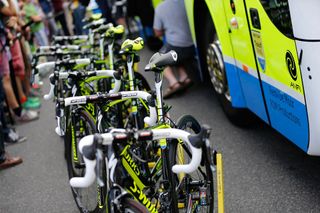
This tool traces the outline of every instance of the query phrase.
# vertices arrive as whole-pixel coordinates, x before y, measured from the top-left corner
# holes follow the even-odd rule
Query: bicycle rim
[[[210,166],[210,160],[208,154],[209,152],[205,151],[206,147],[203,147],[203,151],[201,164],[198,169],[194,172],[190,174],[181,174],[175,175],[174,184],[176,192],[178,199],[178,204],[179,212],[208,212],[212,213],[214,209],[214,185],[213,172]],[[186,164],[190,162],[191,154],[187,145],[180,141],[174,141],[170,145],[170,160],[172,165],[177,164]],[[189,115],[187,115],[180,118],[177,123],[177,128],[182,129],[189,132],[194,134],[198,133],[201,129],[200,125],[196,119]]]
[[[87,135],[97,133],[94,121],[91,119],[89,114],[85,110],[81,110],[77,112],[78,114],[77,121],[75,126],[72,126],[70,122],[67,129],[66,142],[66,146],[67,162],[69,178],[76,177],[80,177],[84,176],[85,172],[85,165],[83,159],[78,150],[78,144],[81,138]],[[87,188],[71,188],[76,203],[78,207],[81,212],[99,212],[104,206],[104,193],[106,189],[99,187],[96,183]]]

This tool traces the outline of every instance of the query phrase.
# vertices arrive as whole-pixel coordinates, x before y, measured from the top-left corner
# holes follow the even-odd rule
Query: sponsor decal
[[[133,182],[133,186],[130,186],[130,189],[131,191],[134,195],[140,202],[141,203],[147,208],[149,212],[153,213],[157,213],[158,212],[156,208],[155,209],[155,205],[151,203],[151,202],[141,190],[140,190],[135,182]]]
[[[138,93],[134,92],[135,93],[126,93],[122,94],[122,97],[136,97]]]
[[[261,35],[261,33],[256,31],[252,31],[252,35],[254,46],[255,51],[257,58],[258,63],[263,72],[265,72],[266,68],[266,63],[264,51]]]
[[[71,104],[75,104],[86,103],[86,98],[85,97],[83,98],[79,98],[73,99],[71,100]]]
[[[294,59],[292,54],[289,50],[288,52],[287,50],[285,58],[287,67],[290,75],[295,82],[297,79],[297,71]]]

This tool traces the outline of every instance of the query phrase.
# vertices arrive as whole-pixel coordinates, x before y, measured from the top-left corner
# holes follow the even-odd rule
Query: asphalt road
[[[226,212],[262,212],[320,212],[320,158],[307,156],[274,130],[260,122],[250,128],[243,129],[232,125],[224,115],[220,106],[210,86],[198,83],[191,88],[182,96],[176,97],[167,101],[172,107],[171,114],[174,120],[184,114],[194,115],[202,123],[209,124],[213,129],[211,139],[213,146],[223,153],[224,164],[225,208]],[[55,123],[54,118],[54,106],[52,102],[42,101],[41,114],[40,119],[31,123],[18,125],[17,128],[21,135],[25,135],[29,138],[27,142],[7,147],[8,152],[13,155],[19,155],[23,156],[24,164],[0,172],[0,213],[22,213],[45,212],[49,213],[72,212],[78,212],[71,193],[68,183],[66,164],[63,155],[63,142],[54,132]],[[142,54],[141,66],[145,65],[147,59],[151,56],[150,52],[145,50]],[[148,78],[152,83],[152,74],[148,74]],[[47,91],[47,84],[42,90]]]

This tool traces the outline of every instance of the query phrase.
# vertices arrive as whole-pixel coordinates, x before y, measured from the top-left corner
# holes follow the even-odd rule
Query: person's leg
[[[179,77],[179,81],[182,82],[184,82],[187,78],[188,80],[188,75],[184,66],[179,66],[178,69]]]
[[[73,10],[73,18],[75,33],[77,35],[82,35],[83,33],[83,29],[84,23],[82,21],[85,16],[85,7],[84,7],[80,4],[78,7]]]
[[[49,26],[51,37],[55,35],[58,35],[59,31],[55,20],[53,17],[50,17],[48,20]],[[52,12],[48,15],[53,16],[53,13]]]
[[[22,163],[22,158],[20,157],[12,157],[8,155],[5,151],[4,140],[4,136],[2,128],[2,124],[0,120],[0,169],[3,169],[11,167],[19,164]],[[3,113],[3,102],[0,103],[0,109],[2,115]],[[1,82],[0,80],[0,85],[2,88]]]
[[[171,86],[175,85],[178,81],[175,76],[173,72],[173,67],[166,67],[164,70],[164,77],[168,80],[169,84],[169,86]]]
[[[28,54],[28,50],[26,44],[26,42],[24,38],[23,37],[20,41],[21,49],[24,62],[25,66],[25,77],[22,83],[23,83],[23,87],[26,95],[28,97],[30,94],[31,89],[30,80],[32,67],[31,66],[31,58],[29,58]]]
[[[59,21],[61,25],[65,36],[69,36],[70,35],[66,20],[65,14],[63,13],[55,17],[56,21]]]
[[[46,34],[45,29],[42,29],[34,33],[37,41],[40,46],[48,46],[49,44],[48,39]]]
[[[17,41],[11,46],[10,50],[12,55],[12,63],[11,63],[14,73],[16,84],[18,96],[20,100],[20,103],[23,104],[27,99],[22,87],[22,83],[21,82],[25,75],[25,67],[21,50],[20,42],[18,41]]]
[[[6,75],[4,76],[3,77],[3,85],[6,97],[7,97],[7,102],[8,100],[9,107],[15,111],[15,109],[19,108],[19,104],[18,103],[15,95],[11,84],[11,80],[10,75]],[[17,114],[16,111],[15,114]]]
[[[9,69],[5,66],[4,65],[4,54],[2,53],[0,53],[0,76],[1,74],[0,81],[0,113],[1,117],[4,113],[3,108],[3,102],[5,94],[4,95],[4,90],[2,84],[2,75],[6,72],[8,72],[9,71],[4,69]],[[6,160],[5,157],[5,152],[4,141],[3,137],[2,124],[1,119],[0,122],[0,165]]]
[[[3,135],[2,131],[1,131],[0,132],[0,165],[5,162],[6,159],[5,154],[5,147],[4,142]],[[2,125],[0,123],[0,130],[3,130],[2,129]]]
[[[176,78],[173,70],[177,68],[175,67],[167,67],[166,69],[165,67],[164,74],[165,78],[168,80],[169,86],[165,91],[163,95],[164,100],[165,99],[169,98],[183,89],[183,88],[180,82]]]
[[[108,2],[104,0],[96,0],[96,4],[97,3],[99,8],[101,11],[104,18],[106,18],[107,23],[114,23],[114,20],[112,18],[111,10],[108,5]]]

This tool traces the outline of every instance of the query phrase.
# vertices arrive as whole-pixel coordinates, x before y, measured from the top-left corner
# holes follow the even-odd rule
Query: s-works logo
[[[290,74],[290,75],[295,82],[297,79],[297,71],[294,59],[292,53],[289,51],[287,51],[286,54],[286,62],[288,70]]]

